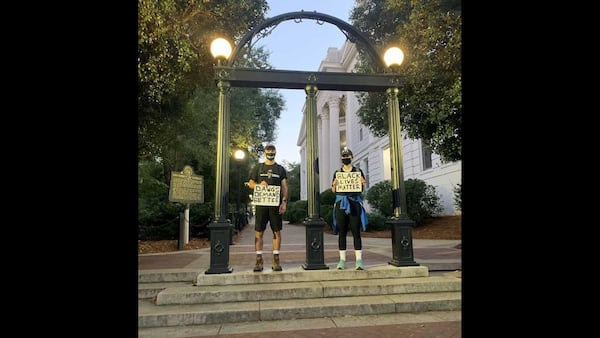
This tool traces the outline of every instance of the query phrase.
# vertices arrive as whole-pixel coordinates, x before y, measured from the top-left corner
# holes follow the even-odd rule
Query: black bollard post
[[[392,241],[393,259],[387,263],[396,266],[419,266],[419,264],[414,261],[412,241],[412,230],[415,224],[415,222],[407,218],[401,218],[391,217],[386,220],[386,224],[389,224],[392,231]]]
[[[322,219],[309,219],[307,218],[304,223],[306,228],[306,261],[303,265],[302,268],[306,270],[317,270],[330,269],[324,262],[324,237],[323,235],[324,227],[327,223]]]
[[[210,244],[211,248],[210,259],[210,267],[204,274],[213,274],[230,273],[234,270],[229,265],[229,254],[230,238],[232,231],[232,225],[229,220],[220,221],[218,220],[208,225],[210,233]]]

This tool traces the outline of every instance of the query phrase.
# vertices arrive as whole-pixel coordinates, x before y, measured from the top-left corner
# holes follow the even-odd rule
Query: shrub
[[[297,223],[303,221],[307,216],[307,211],[308,201],[304,200],[300,200],[293,202],[288,202],[286,212],[282,215],[283,219],[292,223]]]
[[[416,226],[423,224],[425,220],[439,214],[443,209],[439,201],[441,199],[437,196],[435,187],[431,185],[427,185],[424,181],[417,179],[409,179],[405,181],[407,213],[411,220],[415,221]]]
[[[320,201],[319,201],[321,205],[334,205],[336,197],[335,193],[332,192],[331,188],[329,188],[321,193],[320,196]]]
[[[390,225],[386,224],[386,220],[387,218],[379,212],[375,211],[377,212],[368,213],[367,215],[369,223],[368,223],[367,227],[367,231],[388,230],[390,229]]]
[[[320,213],[321,218],[332,228],[333,224],[333,205],[322,204],[321,206]]]
[[[454,188],[453,190],[454,194],[454,205],[456,206],[457,210],[462,210],[462,186],[461,184],[457,184]]]
[[[392,192],[392,186],[390,180],[386,180],[378,183],[373,186],[367,190],[366,195],[367,203],[385,217],[389,217],[393,215]]]
[[[407,208],[406,212],[408,217],[415,222],[416,226],[423,224],[426,219],[434,216],[443,210],[434,186],[428,185],[423,181],[418,179],[409,179],[404,181]],[[389,217],[393,215],[393,209],[392,188],[390,179],[378,183],[374,185],[367,191],[366,196],[367,201],[372,208],[376,209],[379,213],[385,217]]]

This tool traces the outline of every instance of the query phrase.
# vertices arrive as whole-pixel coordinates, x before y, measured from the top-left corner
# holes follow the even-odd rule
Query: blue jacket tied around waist
[[[363,231],[366,231],[366,227],[368,223],[367,214],[364,208],[363,203],[363,199],[361,195],[353,196],[341,195],[337,194],[334,206],[340,200],[340,209],[344,210],[346,214],[350,214],[351,211],[350,206],[350,200],[359,203],[361,207],[361,213],[360,213],[362,228]],[[337,236],[338,232],[335,210],[333,213],[333,233]]]

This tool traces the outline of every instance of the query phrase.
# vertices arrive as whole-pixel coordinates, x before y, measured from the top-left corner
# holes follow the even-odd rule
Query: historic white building
[[[379,182],[391,179],[389,137],[375,137],[368,128],[360,123],[357,114],[359,105],[355,92],[345,91],[319,91],[316,95],[317,106],[318,164],[318,174],[319,193],[329,189],[334,171],[342,165],[340,159],[340,150],[346,145],[353,153],[353,164],[362,169],[367,178],[367,189]],[[429,147],[419,140],[408,139],[405,135],[402,140],[404,179],[414,178],[422,180],[436,188],[443,210],[439,216],[459,214],[454,204],[454,187],[462,182],[462,174],[461,161],[449,163],[442,163],[439,155],[432,153]],[[325,58],[320,64],[319,72],[352,72],[357,62],[357,50],[353,43],[346,41],[341,49],[330,47]],[[301,168],[301,199],[307,200],[306,125],[306,106],[302,110],[304,114],[297,143],[300,148]]]

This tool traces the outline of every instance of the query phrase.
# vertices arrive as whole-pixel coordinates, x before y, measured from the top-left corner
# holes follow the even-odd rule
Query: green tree
[[[225,0],[214,1],[138,0],[138,153],[141,158],[164,159],[175,154],[172,148],[174,138],[182,142],[179,132],[181,125],[190,123],[184,116],[186,106],[201,87],[208,91],[215,91],[213,66],[214,60],[210,52],[210,44],[216,36],[226,36],[235,41],[265,19],[264,15],[268,7],[265,0],[251,1]],[[264,66],[268,55],[262,49],[252,53],[253,61],[241,61],[249,64],[256,63]],[[262,110],[261,106],[253,108]],[[247,56],[251,53],[241,53]]]
[[[353,25],[363,32],[374,42],[381,47],[393,44],[399,45],[404,52],[405,58],[400,70],[403,82],[399,95],[402,128],[410,138],[426,140],[431,146],[433,151],[439,154],[444,161],[453,161],[462,159],[462,71],[461,67],[462,21],[460,0],[365,0],[353,9],[350,18]],[[359,102],[361,106],[358,112],[361,123],[367,126],[377,136],[387,135],[389,129],[388,122],[388,111],[385,93],[359,93]],[[372,61],[361,53],[358,72],[370,72],[373,68]]]
[[[294,202],[300,200],[300,163],[294,162],[288,162],[284,160],[282,165],[287,169],[288,183],[288,202]]]
[[[228,0],[214,1],[138,0],[138,156],[140,166],[153,162],[152,168],[162,167],[162,185],[156,185],[156,190],[150,191],[140,186],[140,215],[149,216],[142,219],[150,220],[151,213],[162,212],[156,201],[166,202],[171,171],[179,171],[186,163],[192,166],[196,174],[203,175],[205,190],[205,204],[214,202],[216,144],[217,132],[218,93],[214,81],[213,58],[210,54],[210,43],[216,36],[225,36],[235,41],[265,19],[266,1],[250,1]],[[272,122],[279,119],[284,106],[283,98],[276,89],[232,88],[230,105],[230,148],[248,149],[248,159],[238,168],[230,167],[230,181],[234,183],[238,170],[242,174],[249,171],[248,164],[259,158],[263,143],[273,141],[277,135],[277,125]],[[257,68],[268,68],[268,53],[262,48],[249,51],[245,45],[237,61],[238,66]]]

